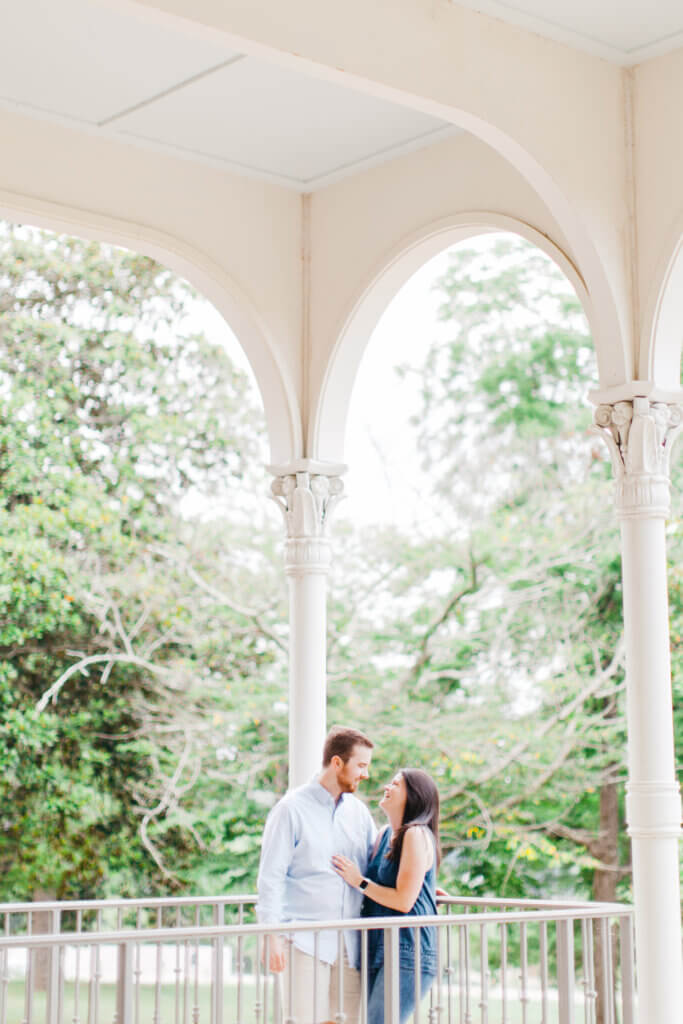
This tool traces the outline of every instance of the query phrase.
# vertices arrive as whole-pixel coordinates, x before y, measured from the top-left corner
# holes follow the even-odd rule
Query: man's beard
[[[343,773],[338,776],[337,781],[342,792],[349,793],[353,793],[357,787],[357,781],[345,777]]]

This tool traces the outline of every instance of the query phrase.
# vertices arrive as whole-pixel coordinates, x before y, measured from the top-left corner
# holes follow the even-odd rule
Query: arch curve
[[[677,392],[681,390],[681,356],[683,349],[683,218],[679,218],[655,278],[655,290],[645,312],[638,371],[639,380],[652,382],[656,391]]]
[[[506,215],[488,211],[474,211],[460,213],[432,223],[404,238],[386,254],[370,283],[356,300],[340,331],[325,370],[310,425],[307,450],[311,458],[343,463],[346,421],[353,387],[360,362],[373,330],[389,303],[411,276],[432,257],[458,243],[485,233],[504,231],[519,235],[545,252],[560,268],[574,286],[592,329],[596,315],[586,283],[576,266],[548,236],[527,223]]]
[[[72,207],[0,191],[0,216],[7,220],[30,224],[38,228],[69,233],[91,240],[122,246],[157,260],[185,279],[213,304],[235,334],[252,368],[265,412],[270,448],[270,458],[273,463],[287,463],[301,455],[303,447],[300,410],[294,387],[258,314],[237,283],[206,255],[188,243],[154,228],[96,214]]]

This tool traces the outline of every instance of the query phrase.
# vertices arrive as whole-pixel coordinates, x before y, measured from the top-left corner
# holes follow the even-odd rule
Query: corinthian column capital
[[[286,572],[290,575],[327,572],[330,564],[330,546],[327,533],[333,510],[342,498],[343,484],[339,474],[345,470],[344,466],[329,466],[304,460],[289,467],[271,467],[276,476],[271,485],[271,496],[278,506],[283,516],[287,537],[285,546]]]
[[[616,504],[619,518],[666,518],[670,511],[670,458],[673,442],[683,426],[683,412],[680,405],[661,402],[652,402],[646,397],[636,397],[631,400],[599,405],[594,413],[595,431],[605,439],[609,449],[616,480]]]

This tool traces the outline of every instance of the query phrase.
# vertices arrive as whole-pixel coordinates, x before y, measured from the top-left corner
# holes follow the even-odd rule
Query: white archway
[[[236,335],[253,371],[264,408],[269,438],[271,462],[286,463],[301,456],[303,444],[299,406],[294,387],[278,353],[256,311],[233,280],[210,259],[191,245],[155,229],[61,205],[0,192],[0,217],[12,221],[76,235],[92,240],[123,246],[153,258],[186,279],[213,304]]]
[[[681,354],[683,350],[683,223],[679,221],[656,279],[659,284],[659,290],[652,298],[645,314],[638,371],[638,379],[653,383],[655,392],[681,392]]]
[[[567,48],[454,4],[403,3],[388,20],[383,7],[354,0],[340,9],[303,0],[291,0],[285,17],[262,4],[196,2],[192,5],[176,0],[109,0],[118,7],[145,19],[226,40],[237,51],[418,111],[464,129],[492,148],[520,173],[546,205],[564,235],[595,302],[592,325],[596,346],[606,351],[600,367],[602,388],[633,380],[633,346],[628,273],[623,248],[623,217],[627,213],[622,192],[624,132],[628,103],[620,70],[592,58],[580,57]],[[378,48],[373,41],[389,31],[390,45]],[[585,192],[591,166],[593,192]],[[495,74],[482,76],[482,68],[495,68]]]
[[[434,223],[398,243],[385,259],[370,283],[357,300],[340,332],[327,366],[311,420],[308,441],[308,450],[311,457],[337,462],[344,462],[344,438],[349,404],[358,367],[375,326],[391,300],[410,277],[425,263],[440,252],[458,243],[481,234],[496,231],[504,231],[520,235],[542,250],[557,264],[573,285],[592,328],[594,312],[591,300],[583,278],[571,261],[549,238],[528,224],[504,215],[482,211],[454,215]]]

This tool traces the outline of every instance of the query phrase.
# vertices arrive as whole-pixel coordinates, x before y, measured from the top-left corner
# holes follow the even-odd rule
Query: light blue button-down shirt
[[[346,884],[331,866],[332,854],[339,853],[356,862],[361,872],[365,873],[377,831],[367,808],[352,794],[343,794],[337,802],[319,782],[315,781],[290,792],[277,803],[268,816],[264,832],[258,881],[257,919],[263,923],[284,923],[290,921],[320,921],[359,917],[363,893]],[[337,932],[320,932],[318,951],[321,961],[336,963],[338,951]],[[359,962],[359,935],[357,931],[345,932],[345,943],[349,961],[357,966]],[[314,933],[298,933],[293,936],[295,945],[304,952],[314,955]]]

